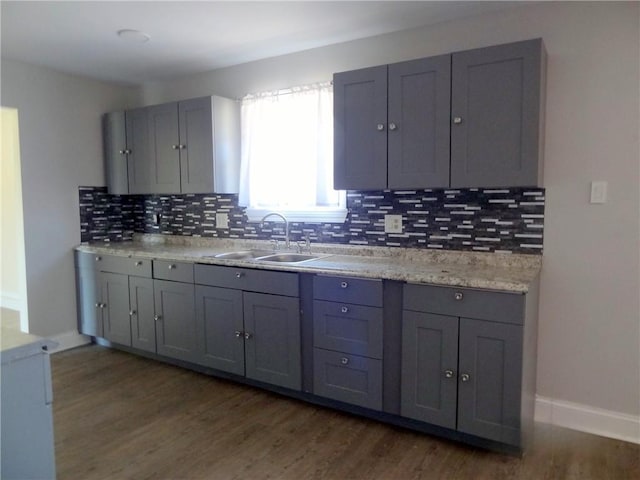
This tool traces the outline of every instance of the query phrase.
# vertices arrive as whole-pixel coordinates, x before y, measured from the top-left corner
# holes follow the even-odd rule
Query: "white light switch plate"
[[[229,228],[229,217],[227,213],[216,213],[216,229],[225,229]]]
[[[402,225],[402,215],[394,215],[388,214],[384,216],[384,229],[385,233],[402,233],[403,226]]]
[[[591,188],[590,203],[595,204],[602,204],[606,203],[607,199],[607,181],[591,181]]]

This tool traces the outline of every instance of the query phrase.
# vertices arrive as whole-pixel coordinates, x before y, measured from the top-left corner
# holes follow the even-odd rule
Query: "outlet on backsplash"
[[[402,215],[394,215],[388,214],[384,216],[384,233],[402,233],[403,229],[402,220]]]
[[[228,229],[229,227],[229,215],[226,213],[216,213],[216,229]]]

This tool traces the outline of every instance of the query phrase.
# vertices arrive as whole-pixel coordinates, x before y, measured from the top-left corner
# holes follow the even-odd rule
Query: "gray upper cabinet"
[[[478,49],[452,54],[452,66],[451,187],[537,186],[541,186],[542,176],[542,127],[546,54],[541,39],[526,41]]]
[[[106,114],[103,118],[103,134],[108,190],[114,194],[223,193],[237,193],[239,180],[240,144],[240,118],[238,102],[222,97],[205,97]]]
[[[446,185],[449,180],[449,129],[450,55],[436,57],[334,74],[334,187],[338,189],[352,189],[365,190],[391,188],[414,188]]]
[[[451,55],[440,56],[388,65],[388,188],[393,189],[439,187],[449,185],[450,134],[449,122],[451,77]]]
[[[387,66],[381,66],[334,74],[333,78],[334,98],[334,188],[366,190],[385,188],[387,181],[387,136],[386,132],[387,112]]]

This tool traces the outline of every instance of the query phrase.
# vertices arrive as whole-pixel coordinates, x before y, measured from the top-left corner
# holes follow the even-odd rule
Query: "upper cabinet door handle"
[[[397,129],[397,125],[393,122],[389,124],[389,130],[391,131],[395,131]]]
[[[384,128],[384,124],[380,123],[376,125],[378,126],[376,127],[378,131],[383,131],[385,127]]]

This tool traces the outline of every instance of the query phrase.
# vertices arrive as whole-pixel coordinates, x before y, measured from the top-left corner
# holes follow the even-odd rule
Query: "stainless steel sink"
[[[250,250],[222,253],[211,256],[214,258],[224,259],[239,260],[255,259],[255,258],[267,256],[274,254],[274,252],[270,250],[261,250],[254,249]]]
[[[257,258],[255,259],[258,261],[272,262],[285,263],[297,263],[305,261],[313,260],[325,257],[329,255],[317,254],[289,253],[277,253],[279,254],[274,254]]]

